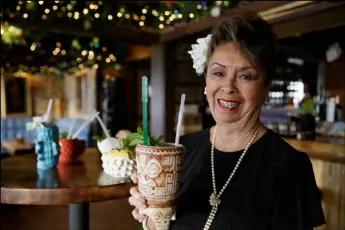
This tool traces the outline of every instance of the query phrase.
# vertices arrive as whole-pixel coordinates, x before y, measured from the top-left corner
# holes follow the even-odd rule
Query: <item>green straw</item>
[[[144,145],[148,145],[148,113],[147,109],[148,103],[148,78],[145,76],[143,76],[142,79],[142,98],[143,120],[143,143]]]

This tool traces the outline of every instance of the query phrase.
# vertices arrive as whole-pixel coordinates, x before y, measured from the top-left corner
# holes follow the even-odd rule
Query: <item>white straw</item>
[[[68,133],[67,139],[70,139],[72,135],[72,132],[76,122],[76,117],[73,121]],[[94,109],[91,114],[92,115],[88,114],[83,114],[82,116],[84,120],[89,120],[87,119],[91,118],[91,116],[97,112],[95,109]]]
[[[49,121],[51,114],[53,102],[53,99],[49,99],[48,104],[47,110],[45,115],[44,116],[44,121]]]
[[[73,136],[72,139],[74,139],[81,133],[83,129],[93,121],[99,113],[100,112],[98,112],[94,114],[87,120],[86,120],[76,132]]]
[[[69,130],[68,133],[67,139],[70,139],[72,135],[72,132],[76,122],[76,118],[74,118],[71,125]]]
[[[179,113],[177,126],[176,128],[175,145],[179,144],[179,141],[181,133],[182,119],[183,119],[184,107],[185,102],[186,94],[182,94],[181,96],[181,100]]]
[[[108,140],[110,141],[112,140],[110,135],[106,127],[106,126],[100,117],[97,115],[96,118],[100,124],[101,127]],[[118,148],[117,147],[115,143],[113,142],[111,142],[113,146],[114,149]]]
[[[96,118],[100,124],[101,127],[104,133],[109,140],[111,137],[105,125],[99,116],[97,114]]]

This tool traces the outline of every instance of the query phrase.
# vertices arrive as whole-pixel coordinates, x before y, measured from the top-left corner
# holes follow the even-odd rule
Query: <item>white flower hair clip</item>
[[[209,47],[212,36],[210,33],[209,35],[205,36],[207,37],[197,39],[197,44],[193,44],[192,46],[192,50],[188,51],[188,52],[191,56],[193,60],[193,67],[198,75],[202,75],[204,73],[207,57]]]

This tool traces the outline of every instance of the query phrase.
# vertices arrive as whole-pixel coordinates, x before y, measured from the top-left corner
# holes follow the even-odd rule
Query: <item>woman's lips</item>
[[[238,108],[240,104],[240,102],[238,101],[233,100],[217,99],[218,104],[220,107],[222,109],[226,111],[232,111]]]

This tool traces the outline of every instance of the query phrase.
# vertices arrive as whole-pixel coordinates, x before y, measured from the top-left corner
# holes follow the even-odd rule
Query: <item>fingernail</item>
[[[146,204],[142,204],[141,207],[146,208],[148,206]]]

